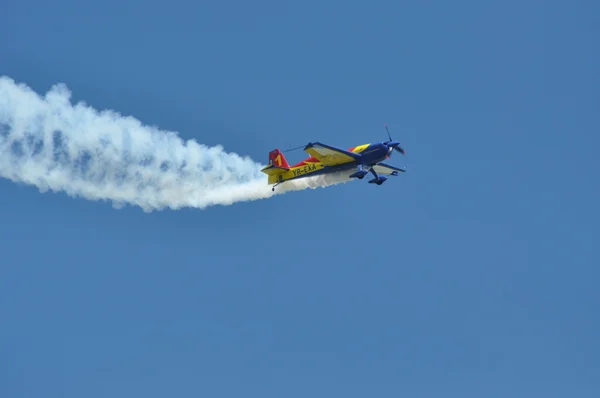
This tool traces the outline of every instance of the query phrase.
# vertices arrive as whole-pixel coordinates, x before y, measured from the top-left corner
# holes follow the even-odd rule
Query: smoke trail
[[[8,77],[0,76],[0,176],[16,182],[37,186],[42,193],[49,190],[87,199],[111,201],[116,208],[125,204],[136,205],[147,211],[167,208],[176,209],[187,207],[203,208],[213,205],[229,205],[237,202],[268,198],[278,193],[309,188],[315,188],[348,181],[348,173],[311,178],[282,184],[274,194],[266,183],[266,175],[259,171],[264,166],[238,154],[224,152],[222,147],[206,147],[193,140],[183,141],[176,133],[144,125],[135,118],[123,116],[111,110],[98,111],[84,103],[71,104],[71,93],[64,84],[55,85],[42,97],[25,85],[16,83]]]

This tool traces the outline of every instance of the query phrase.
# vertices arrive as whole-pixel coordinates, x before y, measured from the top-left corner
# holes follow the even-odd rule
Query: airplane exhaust
[[[230,205],[237,202],[263,199],[286,192],[309,188],[323,187],[347,181],[347,176],[337,175],[310,178],[303,181],[290,181],[273,193],[260,170],[264,166],[247,157],[225,152],[221,146],[209,147],[192,140],[184,141],[175,133],[144,125],[137,119],[109,110],[98,111],[84,103],[71,104],[71,91],[63,84],[55,85],[42,97],[26,85],[17,83],[9,77],[0,76],[0,177],[19,183],[35,186],[41,191],[63,192],[72,197],[80,197],[90,200],[110,201],[116,209],[128,204],[138,206],[145,211],[190,207],[201,208],[216,205]]]

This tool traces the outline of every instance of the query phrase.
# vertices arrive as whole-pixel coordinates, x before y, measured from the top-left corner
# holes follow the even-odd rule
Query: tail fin
[[[289,165],[283,154],[277,148],[269,153],[269,165],[260,170],[264,173],[268,175],[268,184],[274,184],[282,181],[282,174],[290,169]]]
[[[282,152],[278,149],[275,149],[269,153],[269,164],[278,167],[289,169],[290,167]]]

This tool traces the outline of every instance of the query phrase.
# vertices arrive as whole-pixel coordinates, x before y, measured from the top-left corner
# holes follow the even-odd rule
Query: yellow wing
[[[304,150],[308,153],[313,156],[321,162],[328,166],[332,166],[355,161],[360,159],[360,155],[341,149],[316,142],[317,143],[311,143],[306,146]]]

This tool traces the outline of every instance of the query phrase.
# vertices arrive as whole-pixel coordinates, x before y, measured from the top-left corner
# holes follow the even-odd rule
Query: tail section
[[[268,185],[274,184],[281,181],[281,175],[290,169],[290,167],[282,152],[278,148],[269,153],[269,165],[261,170],[264,173],[268,175]]]
[[[269,153],[269,164],[271,165],[275,165],[275,166],[289,169],[290,167],[282,152],[278,149],[275,149]]]

